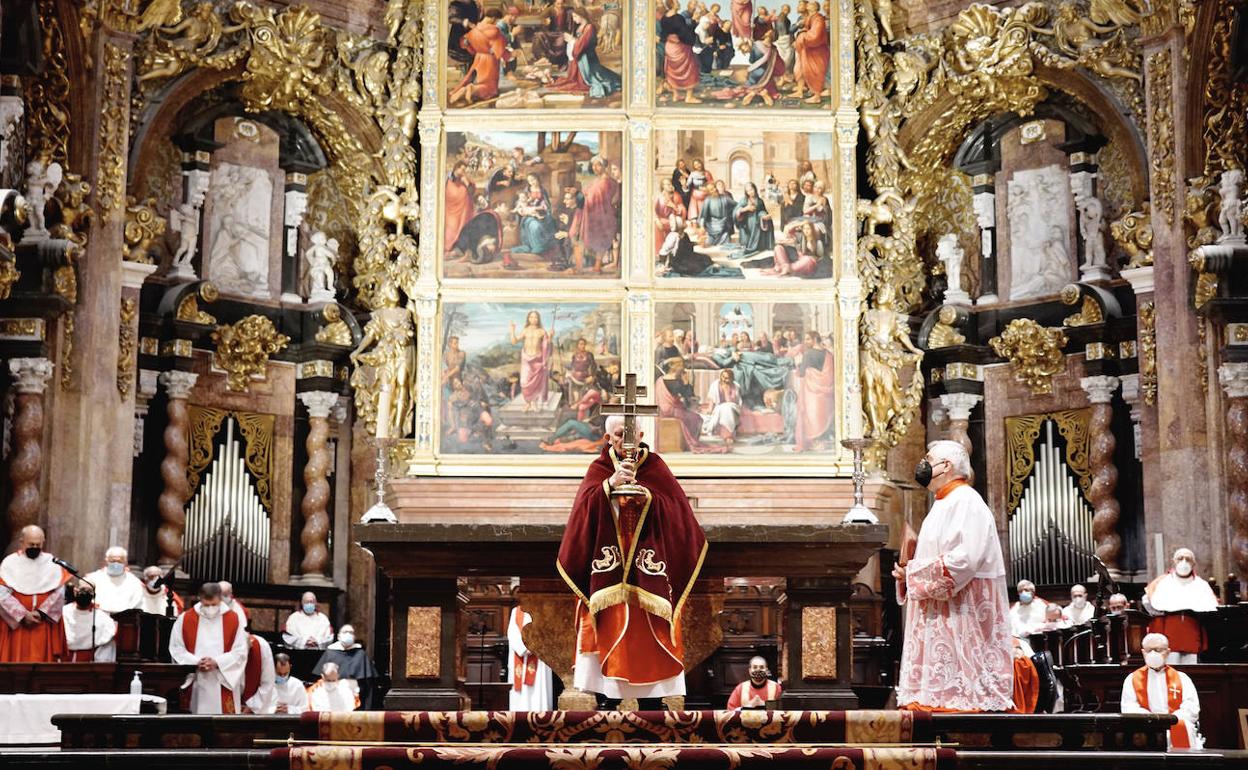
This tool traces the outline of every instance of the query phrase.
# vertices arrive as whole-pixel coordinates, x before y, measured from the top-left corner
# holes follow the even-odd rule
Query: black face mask
[[[28,558],[32,559],[37,559],[40,555],[43,550],[39,547],[29,547],[25,549],[25,554]]]
[[[80,594],[75,597],[75,602],[78,607],[82,609],[87,609],[93,604],[93,596],[85,594]]]
[[[930,484],[933,477],[933,469],[930,463],[924,458],[917,463],[914,474],[915,481],[921,486],[925,488]]]

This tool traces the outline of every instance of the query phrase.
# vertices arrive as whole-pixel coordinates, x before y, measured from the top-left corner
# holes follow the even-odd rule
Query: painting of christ
[[[614,383],[619,380],[620,364],[621,315],[618,303],[489,302],[449,302],[444,306],[441,350],[442,370],[441,386],[440,451],[445,454],[521,454],[584,453],[600,451],[603,431],[602,405],[611,401]]]
[[[622,105],[624,40],[620,5],[609,3],[580,4],[565,0],[527,4],[521,1],[484,3],[479,0],[450,0],[447,9],[446,60],[444,80],[447,108],[495,109],[616,108]]]
[[[835,452],[836,359],[831,307],[809,304],[707,300],[692,302],[660,302],[656,307],[654,403],[658,405],[657,448],[664,453],[763,455]]]
[[[619,278],[621,270],[621,221],[624,197],[620,167],[623,137],[620,131],[490,131],[449,131],[445,141],[447,174],[444,182],[443,271],[444,278]]]
[[[835,169],[831,133],[776,132],[743,129],[671,130],[656,131],[654,175],[656,189],[654,232],[655,275],[665,278],[754,279],[779,282],[833,278],[834,269],[835,219],[828,186]]]
[[[777,107],[803,109],[826,109],[831,103],[831,43],[827,1],[815,0],[726,0],[725,5],[701,0],[659,0],[656,25],[658,61],[655,77],[658,106],[719,105],[726,108]]]

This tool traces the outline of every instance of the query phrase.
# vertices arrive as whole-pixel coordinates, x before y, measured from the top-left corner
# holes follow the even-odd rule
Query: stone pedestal
[[[16,358],[8,361],[15,397],[12,431],[12,449],[9,459],[9,474],[12,491],[8,507],[8,543],[14,542],[23,527],[39,523],[43,507],[41,484],[43,466],[44,392],[54,369],[52,362],[45,358]]]
[[[391,481],[389,502],[399,521],[354,524],[352,538],[372,553],[391,586],[391,674],[396,686],[386,698],[386,708],[448,708],[457,677],[451,610],[456,598],[454,577],[471,575],[520,576],[520,599],[534,621],[524,629],[526,643],[569,685],[574,654],[574,598],[555,571],[554,562],[579,481],[574,479],[474,479],[471,497],[465,497],[462,478],[408,478]],[[725,577],[785,577],[788,585],[786,708],[854,708],[858,703],[850,687],[852,643],[848,604],[852,579],[888,538],[885,525],[842,525],[830,523],[828,513],[849,508],[854,488],[847,478],[737,481],[690,480],[682,484],[706,533],[710,546],[700,577],[682,615],[687,670],[711,655],[720,643],[717,615],[723,603],[722,582]],[[895,507],[891,487],[867,485],[868,506],[885,512]]]

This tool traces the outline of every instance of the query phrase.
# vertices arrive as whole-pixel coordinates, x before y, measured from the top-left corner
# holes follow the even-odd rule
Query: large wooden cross
[[[613,394],[622,397],[620,403],[603,405],[600,412],[605,415],[622,415],[624,419],[624,434],[621,441],[626,453],[631,454],[637,445],[636,436],[636,417],[641,416],[658,415],[657,405],[638,404],[637,398],[647,396],[647,386],[637,384],[637,374],[627,372],[622,383],[614,386]]]

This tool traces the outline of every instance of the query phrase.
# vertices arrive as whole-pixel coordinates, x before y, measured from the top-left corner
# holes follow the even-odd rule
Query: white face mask
[[[125,571],[125,564],[114,562],[108,562],[105,567],[107,575],[114,577],[121,576]]]
[[[1155,670],[1160,669],[1165,665],[1166,659],[1166,655],[1159,651],[1151,650],[1144,653],[1146,665],[1150,668]]]
[[[217,605],[201,605],[199,609],[199,614],[206,619],[215,619],[221,614],[221,605]]]
[[[343,632],[338,635],[339,642],[345,647],[351,647],[355,642],[354,634],[347,632]]]
[[[1072,605],[1077,609],[1083,609],[1086,605],[1086,597],[1080,596],[1072,598]]]
[[[1190,562],[1186,561],[1180,561],[1175,566],[1175,572],[1181,577],[1187,577],[1191,575],[1193,571],[1193,568]]]

